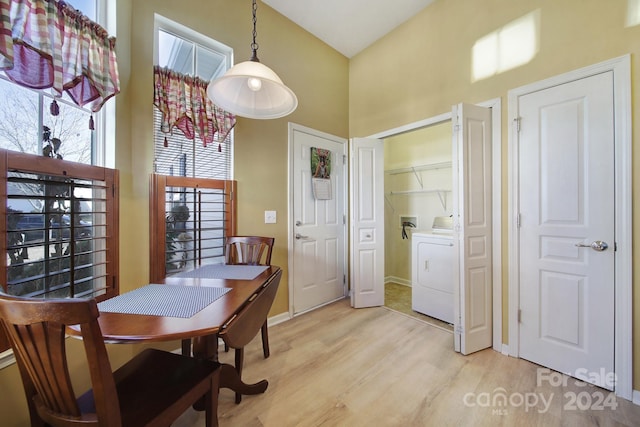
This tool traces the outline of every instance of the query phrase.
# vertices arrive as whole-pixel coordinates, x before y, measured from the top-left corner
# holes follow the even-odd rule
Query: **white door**
[[[290,227],[292,234],[290,240],[293,253],[290,259],[290,266],[293,313],[300,313],[343,297],[346,291],[346,211],[345,207],[346,179],[346,159],[347,141],[343,139],[300,126],[291,124],[290,129],[290,138],[292,145],[292,165],[291,178],[293,211],[291,217],[292,223]],[[312,164],[312,149],[328,150],[327,162],[322,165],[325,179],[317,184],[314,191]]]
[[[350,215],[351,233],[350,237],[351,275],[351,305],[356,308],[384,305],[384,149],[383,140],[355,138],[351,140],[350,149],[351,166],[350,171]]]
[[[491,109],[473,105],[461,104],[453,107],[453,159],[454,175],[453,190],[454,198],[453,209],[456,255],[454,259],[454,349],[466,355],[492,346],[492,179],[492,150]]]
[[[614,126],[613,72],[606,72],[518,97],[519,131],[518,136],[519,170],[520,296],[519,353],[521,357],[609,389],[614,385],[606,377],[614,372],[614,263],[615,259],[614,210]]]

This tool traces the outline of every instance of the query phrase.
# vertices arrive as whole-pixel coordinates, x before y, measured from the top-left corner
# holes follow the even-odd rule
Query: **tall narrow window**
[[[154,171],[159,174],[174,176],[195,177],[228,180],[233,178],[233,132],[214,132],[212,143],[204,144],[194,131],[192,138],[187,136],[177,127],[170,129],[163,129],[162,112],[154,106]],[[232,50],[228,47],[181,25],[160,16],[156,16],[156,65],[181,75],[201,79],[208,82],[211,78],[221,76],[232,64]]]
[[[14,6],[31,2],[2,2],[13,6],[1,8],[3,29],[12,33],[3,39],[0,52],[0,192],[3,201],[0,207],[0,250],[3,254],[0,264],[0,289],[9,294],[39,298],[94,297],[102,300],[118,293],[117,171],[96,166],[106,164],[108,159],[104,133],[105,122],[113,116],[113,108],[99,108],[119,90],[113,37],[103,29],[106,8],[115,9],[115,3],[102,0],[50,0],[41,4],[47,7],[18,8]],[[0,331],[0,366],[10,360],[7,338]]]
[[[156,52],[154,72],[154,174],[152,180],[150,258],[151,281],[156,281],[177,272],[207,264],[224,262],[224,245],[226,236],[235,234],[235,183],[233,179],[233,128],[235,118],[204,99],[207,83],[214,77],[222,75],[232,64],[232,49],[165,18],[156,15]]]

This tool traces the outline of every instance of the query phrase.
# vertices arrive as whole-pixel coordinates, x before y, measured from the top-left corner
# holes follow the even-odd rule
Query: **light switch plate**
[[[264,220],[265,224],[275,224],[276,222],[276,211],[265,211],[264,216]]]

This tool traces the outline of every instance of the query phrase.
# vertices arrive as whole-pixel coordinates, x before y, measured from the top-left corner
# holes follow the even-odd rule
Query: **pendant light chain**
[[[256,0],[253,0],[253,11],[252,9],[253,17],[253,34],[252,32],[253,40],[251,46],[252,51],[252,55],[250,60],[255,62],[259,62],[259,60],[257,56],[257,51],[259,47],[259,46],[256,41],[257,33],[256,27],[257,19],[257,4]]]

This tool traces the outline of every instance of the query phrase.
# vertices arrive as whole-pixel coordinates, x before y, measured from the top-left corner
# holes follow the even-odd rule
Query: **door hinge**
[[[343,285],[346,284],[346,275],[343,275]]]
[[[521,318],[522,310],[520,309],[518,309],[517,319],[518,323],[521,323]]]
[[[521,126],[521,117],[518,117],[514,119],[515,124],[516,128],[516,132],[520,132]]]
[[[346,214],[343,214],[343,225],[346,225],[347,221],[346,223]]]
[[[516,215],[516,228],[520,228],[521,226],[521,215],[522,214],[518,213]]]
[[[347,160],[347,156],[345,155],[342,156],[343,160],[343,165],[346,165]]]

